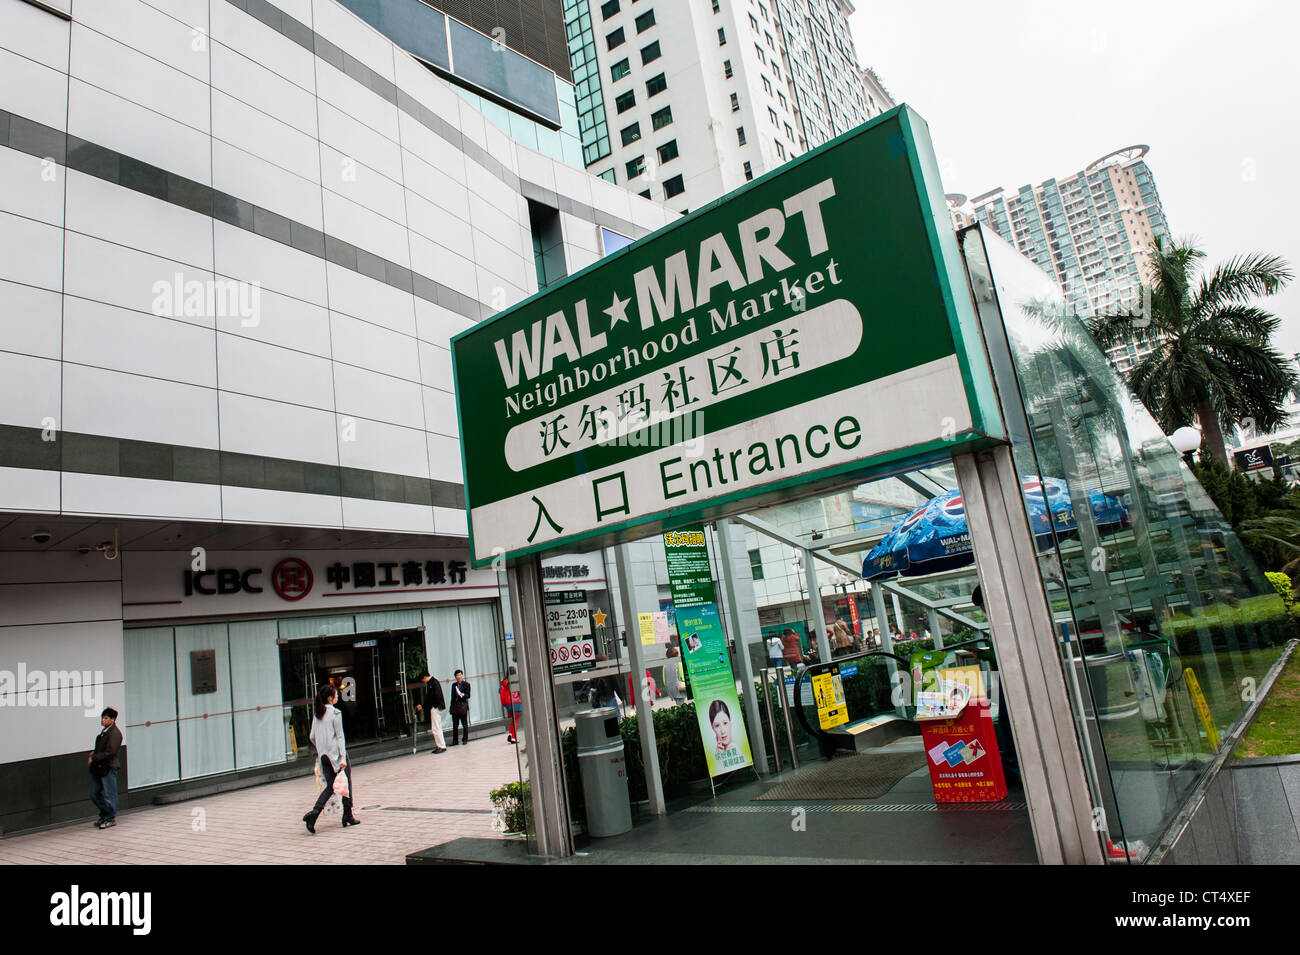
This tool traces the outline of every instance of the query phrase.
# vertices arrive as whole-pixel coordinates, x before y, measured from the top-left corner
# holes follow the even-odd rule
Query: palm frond
[[[1203,278],[1193,300],[1193,311],[1203,315],[1230,304],[1244,304],[1252,298],[1272,295],[1294,279],[1294,274],[1287,262],[1279,256],[1256,253],[1249,253],[1237,256],[1218,266],[1208,278]]]

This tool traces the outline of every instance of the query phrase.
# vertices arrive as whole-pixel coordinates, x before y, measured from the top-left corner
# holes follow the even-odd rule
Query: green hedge
[[[1281,644],[1297,633],[1295,608],[1288,608],[1280,597],[1274,594],[1264,594],[1231,603],[1224,601],[1197,608],[1191,616],[1181,617],[1161,623],[1162,634],[1174,641],[1180,653],[1184,655],[1203,652],[1200,643],[1203,629],[1208,631],[1211,644],[1216,651],[1223,652],[1238,643],[1263,647]]]

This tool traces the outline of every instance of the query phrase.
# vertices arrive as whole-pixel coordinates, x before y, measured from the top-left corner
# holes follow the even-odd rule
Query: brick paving
[[[360,826],[341,829],[339,815],[321,815],[313,837],[300,820],[318,794],[313,776],[308,776],[164,806],[150,807],[119,814],[116,828],[99,831],[89,821],[48,831],[0,839],[0,864],[307,864],[329,862],[356,864],[403,864],[407,853],[460,837],[496,837],[488,792],[519,777],[514,746],[507,744],[503,734],[476,739],[468,746],[450,747],[445,754],[429,755],[430,742],[422,741],[420,752],[357,765],[353,772]]]

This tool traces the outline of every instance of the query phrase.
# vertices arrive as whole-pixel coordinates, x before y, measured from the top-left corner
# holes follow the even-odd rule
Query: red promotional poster
[[[1007,789],[1002,770],[990,706],[985,697],[973,697],[957,716],[949,719],[930,719],[922,722],[922,736],[936,802],[947,803],[997,802],[1006,797]]]

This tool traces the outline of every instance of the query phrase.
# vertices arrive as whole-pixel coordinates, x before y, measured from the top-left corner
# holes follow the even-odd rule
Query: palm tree
[[[1151,343],[1154,349],[1128,375],[1129,387],[1153,414],[1167,434],[1198,420],[1210,454],[1227,464],[1223,432],[1248,419],[1254,432],[1269,433],[1287,422],[1282,406],[1289,391],[1297,386],[1297,377],[1270,341],[1281,320],[1252,303],[1254,298],[1275,294],[1294,277],[1289,265],[1277,256],[1254,253],[1234,257],[1205,276],[1197,264],[1206,254],[1193,246],[1193,238],[1170,243],[1158,236],[1152,244],[1149,307],[1137,312],[1098,316],[1086,322],[1089,331],[1102,349],[1129,343]]]

